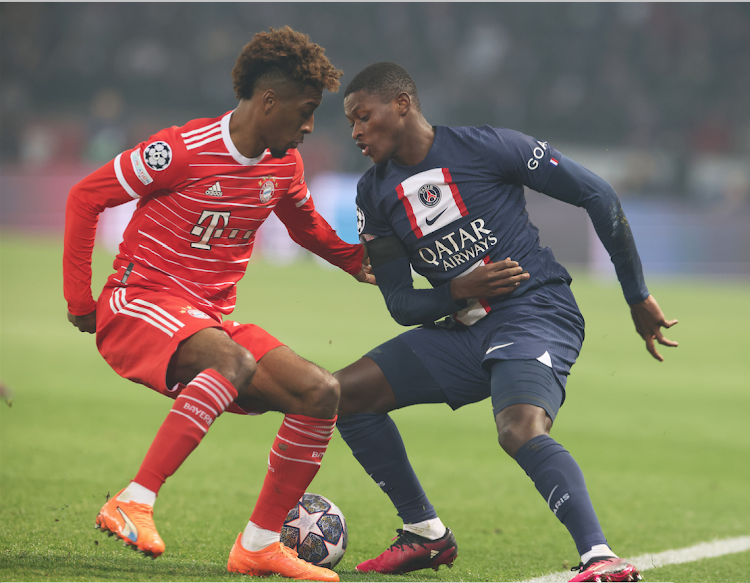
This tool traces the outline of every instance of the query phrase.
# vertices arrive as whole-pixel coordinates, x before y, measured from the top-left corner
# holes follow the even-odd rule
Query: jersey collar
[[[221,123],[222,137],[225,145],[228,151],[237,162],[243,165],[252,166],[260,162],[266,155],[270,153],[269,149],[264,150],[257,158],[248,158],[242,155],[231,140],[229,129],[229,122],[234,111],[230,111],[222,118]]]

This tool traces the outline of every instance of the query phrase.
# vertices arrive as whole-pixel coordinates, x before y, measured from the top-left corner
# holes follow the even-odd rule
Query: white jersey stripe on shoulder
[[[217,132],[221,133],[221,128],[217,126],[212,127],[210,126],[200,131],[195,131],[189,137],[184,134],[182,134],[185,143],[196,142],[211,134],[215,134]]]
[[[117,179],[120,184],[127,193],[134,199],[140,198],[136,191],[130,186],[126,180],[122,171],[121,165],[121,161],[122,153],[117,155],[114,161],[114,167]]]
[[[203,127],[180,134],[184,138],[189,137],[196,134],[204,132],[212,128],[217,127],[221,125],[221,120],[218,121]]]
[[[194,143],[195,144],[186,145],[186,150],[191,150],[211,142],[222,139],[222,135],[218,133],[218,135],[208,138],[200,142]]]
[[[166,334],[170,337],[173,337],[174,335],[172,331],[167,329],[147,315],[130,310],[126,308],[124,308],[119,311],[119,315],[120,314],[131,316],[142,320],[150,324],[160,330]]]
[[[198,426],[204,433],[204,434],[207,433],[207,429],[203,427],[203,426],[190,416],[180,411],[173,409],[171,409],[170,413],[175,413],[181,415],[185,417]]]
[[[194,144],[212,136],[221,135],[221,128],[217,128],[201,134],[198,134],[190,138],[185,139],[184,142],[187,146],[188,145]]]

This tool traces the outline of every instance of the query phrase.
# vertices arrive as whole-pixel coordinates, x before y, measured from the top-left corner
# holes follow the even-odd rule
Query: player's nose
[[[313,132],[314,124],[314,114],[313,114],[305,121],[301,127],[301,131],[305,134],[309,134]]]
[[[358,140],[360,139],[363,132],[361,130],[358,122],[354,122],[354,123],[352,127],[352,133],[351,135],[354,140]]]

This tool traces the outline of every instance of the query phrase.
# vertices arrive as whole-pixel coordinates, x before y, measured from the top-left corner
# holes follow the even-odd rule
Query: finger
[[[659,332],[656,336],[658,343],[666,346],[675,347],[679,346],[679,342],[673,341],[665,337],[660,333]]]
[[[676,318],[675,320],[667,321],[663,321],[659,324],[662,326],[666,328],[670,328],[674,325],[678,323],[678,321]]]
[[[516,267],[519,265],[518,262],[508,259],[501,261],[490,263],[485,266],[487,269],[492,271],[499,270]]]
[[[501,270],[495,269],[490,270],[485,274],[488,280],[492,281],[496,281],[501,279],[505,279],[524,273],[522,267],[518,266],[507,268]]]
[[[663,363],[663,358],[655,348],[654,340],[654,336],[646,336],[645,340],[646,342],[647,349],[652,356],[659,361]]]

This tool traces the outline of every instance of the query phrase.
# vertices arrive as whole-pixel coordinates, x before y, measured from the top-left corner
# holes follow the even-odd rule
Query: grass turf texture
[[[79,333],[66,320],[62,294],[60,241],[4,235],[0,241],[0,380],[15,394],[11,409],[0,401],[0,581],[123,580],[242,580],[226,572],[226,558],[236,536],[244,527],[262,483],[269,448],[282,417],[274,412],[250,419],[226,414],[162,491],[154,515],[168,550],[158,561],[142,558],[93,528],[94,518],[106,497],[129,483],[172,401],[116,376],[99,356],[92,336]],[[678,350],[661,347],[666,363],[653,361],[637,337],[618,286],[580,277],[572,285],[587,322],[587,339],[568,386],[568,398],[551,434],[571,451],[583,469],[596,509],[612,547],[623,557],[662,551],[713,539],[750,534],[747,412],[750,408],[746,332],[750,325],[748,281],[650,280],[651,289],[667,315],[682,320],[667,336],[682,343]],[[349,525],[349,549],[337,569],[343,581],[506,581],[526,579],[577,564],[578,556],[565,528],[551,514],[528,478],[498,447],[488,401],[451,412],[447,406],[427,405],[394,413],[417,472],[442,520],[456,532],[460,553],[453,570],[421,571],[397,577],[355,574],[356,564],[381,552],[401,525],[387,498],[357,464],[338,435],[334,438],[321,470],[309,490],[329,497],[343,510]],[[332,370],[345,366],[371,348],[403,330],[390,320],[377,289],[359,285],[347,275],[309,261],[281,269],[256,261],[241,284],[234,319],[262,325],[306,358]],[[645,572],[646,581],[748,581],[750,552]],[[99,289],[110,270],[111,257],[95,253],[95,290]]]

